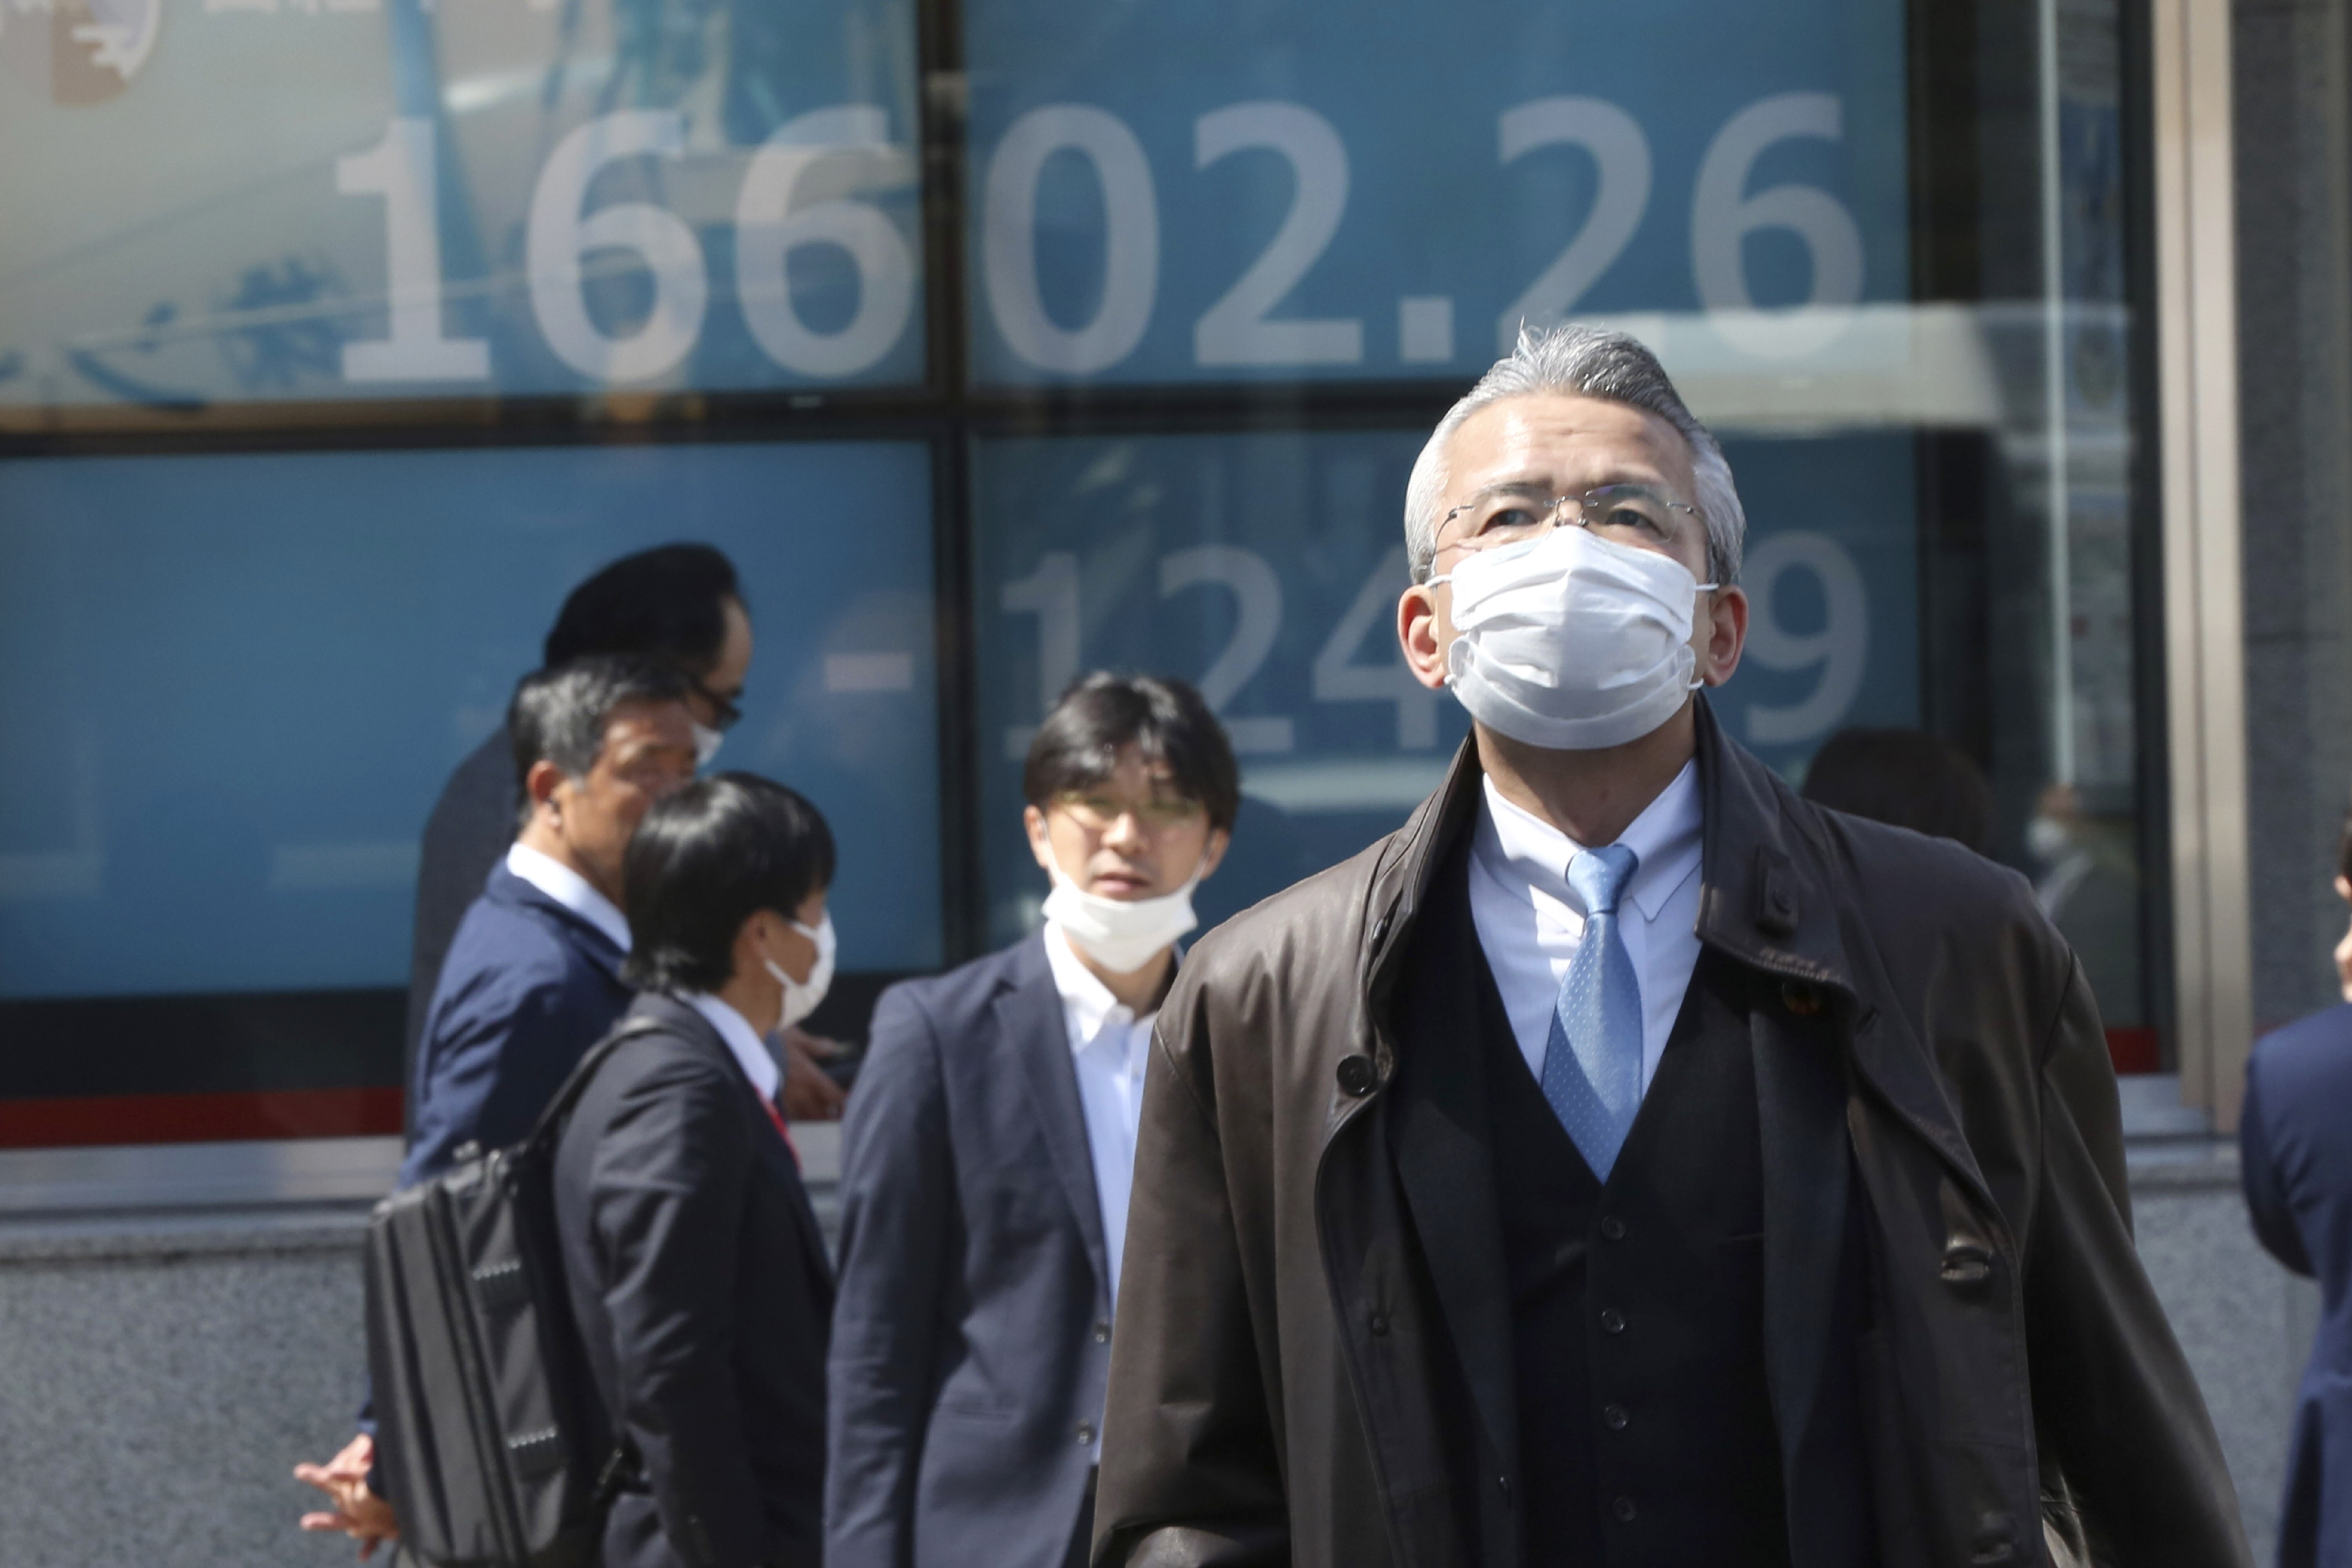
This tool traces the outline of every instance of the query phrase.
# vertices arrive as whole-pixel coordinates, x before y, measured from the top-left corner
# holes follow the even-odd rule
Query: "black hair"
[[[1918,730],[1849,728],[1832,736],[1812,758],[1801,792],[1808,800],[1853,815],[1958,841],[1980,854],[1990,852],[1992,799],[1983,774],[1969,758],[1942,739]]]
[[[542,663],[551,668],[590,655],[636,654],[656,658],[698,679],[717,664],[726,637],[725,604],[730,598],[748,610],[734,567],[726,555],[708,543],[672,543],[621,558],[606,565],[572,591],[545,640]]]
[[[2336,864],[2337,874],[2352,881],[2352,814],[2347,816],[2339,833],[2337,845]]]
[[[650,806],[625,850],[623,877],[633,945],[622,973],[634,986],[659,992],[717,991],[732,976],[734,943],[746,921],[763,909],[789,919],[811,894],[830,886],[835,869],[835,845],[824,818],[809,801],[782,784],[753,773],[729,772],[700,779]]]
[[[584,778],[603,752],[606,731],[616,710],[632,704],[684,703],[688,694],[688,679],[673,668],[641,656],[612,655],[580,658],[526,676],[519,685],[508,710],[507,730],[512,745],[518,782],[526,784],[521,815],[527,823],[531,808],[526,783],[531,768],[541,760],[552,763],[570,779]]]
[[[1024,799],[1043,810],[1060,795],[1098,786],[1113,773],[1118,752],[1132,743],[1150,760],[1166,763],[1178,795],[1202,806],[1213,828],[1231,831],[1241,804],[1238,771],[1226,733],[1198,692],[1191,685],[1173,678],[1096,672],[1081,678],[1066,689],[1045,718],[1029,749],[1024,774]]]

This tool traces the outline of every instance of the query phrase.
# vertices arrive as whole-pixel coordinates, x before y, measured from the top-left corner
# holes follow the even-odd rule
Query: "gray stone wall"
[[[2352,593],[2352,142],[2347,142],[2347,0],[2235,0],[2233,67],[2242,447],[2243,551],[2254,1003],[2258,1025],[2268,1027],[2336,1001],[2330,951],[2346,928],[2346,911],[2329,889],[2336,832],[2352,800],[2352,650],[2346,640]]]
[[[325,1458],[349,1438],[362,1377],[357,1215],[279,1222],[186,1223],[0,1233],[0,1568],[114,1568],[177,1563],[310,1568],[350,1561],[350,1547],[299,1536],[295,1526],[309,1490],[289,1479],[297,1458]]]
[[[341,1539],[301,1537],[294,1526],[310,1494],[289,1475],[296,1458],[324,1458],[347,1439],[361,1375],[360,1208],[155,1220],[0,1225],[0,1568],[111,1568],[183,1563],[258,1568],[341,1568],[352,1555]],[[2271,1562],[2293,1385],[2316,1319],[2315,1293],[2260,1254],[2246,1227],[2230,1149],[2200,1142],[2134,1163],[2140,1252],[2200,1381],[2239,1487],[2258,1563]],[[831,1192],[819,1185],[820,1212],[832,1222]]]

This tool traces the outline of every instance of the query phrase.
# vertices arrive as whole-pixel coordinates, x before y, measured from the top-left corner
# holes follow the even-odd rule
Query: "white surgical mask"
[[[1656,730],[1675,713],[1698,684],[1690,637],[1701,585],[1683,564],[1660,552],[1620,544],[1573,526],[1551,528],[1531,540],[1468,554],[1451,574],[1430,580],[1454,584],[1451,618],[1458,635],[1448,652],[1448,684],[1474,717],[1503,735],[1549,750],[1597,750],[1627,743]]]
[[[690,720],[690,723],[696,752],[698,769],[707,768],[714,761],[725,740],[724,731]]]
[[[1053,872],[1054,889],[1044,904],[1044,917],[1058,927],[1074,946],[1114,973],[1133,973],[1199,923],[1191,899],[1200,879],[1198,872],[1177,891],[1160,897],[1134,900],[1119,900],[1085,892],[1056,868]]]
[[[787,971],[772,960],[762,959],[765,968],[783,987],[782,1014],[777,1026],[780,1029],[796,1025],[814,1011],[827,993],[835,971],[837,940],[829,910],[818,926],[813,929],[796,921],[787,921],[795,930],[811,938],[818,950],[807,981],[794,981]]]

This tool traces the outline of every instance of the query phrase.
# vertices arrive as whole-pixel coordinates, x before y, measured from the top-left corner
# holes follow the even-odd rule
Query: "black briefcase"
[[[595,1560],[606,1505],[634,1467],[625,1447],[616,1445],[592,1384],[567,1291],[553,1218],[552,1172],[556,1143],[570,1110],[606,1056],[653,1025],[631,1020],[590,1050],[521,1145],[485,1153],[465,1152],[447,1172],[383,1199],[371,1217],[366,1245],[366,1314],[379,1469],[407,1550],[437,1568],[578,1568]]]

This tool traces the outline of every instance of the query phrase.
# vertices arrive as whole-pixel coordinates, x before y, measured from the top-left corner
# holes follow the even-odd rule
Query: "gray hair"
[[[551,762],[573,781],[583,779],[602,754],[609,725],[617,709],[635,704],[685,703],[688,689],[687,678],[668,666],[640,655],[602,655],[580,658],[526,676],[518,687],[509,709],[507,727],[513,750],[518,783],[524,782],[538,761]],[[520,819],[527,826],[533,806],[525,788]]]
[[[1715,582],[1727,585],[1738,580],[1744,545],[1745,518],[1729,468],[1715,437],[1688,410],[1654,353],[1630,335],[1571,322],[1547,328],[1523,326],[1512,353],[1496,363],[1438,423],[1415,464],[1408,484],[1404,520],[1410,564],[1415,583],[1427,581],[1433,563],[1439,504],[1448,482],[1446,454],[1451,439],[1472,415],[1490,404],[1514,397],[1544,395],[1582,395],[1612,401],[1654,414],[1681,433],[1693,452],[1696,493],[1693,500],[1703,515],[1708,533],[1708,568]]]

